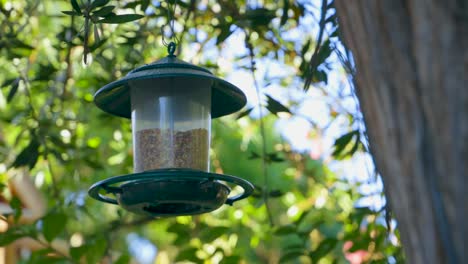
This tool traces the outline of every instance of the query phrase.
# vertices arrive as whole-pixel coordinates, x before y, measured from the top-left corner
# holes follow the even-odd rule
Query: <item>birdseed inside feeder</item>
[[[211,125],[211,119],[238,111],[246,104],[246,97],[240,89],[225,80],[216,77],[206,69],[181,61],[174,56],[175,44],[171,43],[168,48],[169,56],[153,63],[135,69],[121,79],[108,84],[97,91],[94,97],[95,104],[104,111],[120,117],[131,118],[132,124],[134,159],[134,174],[113,177],[94,184],[89,191],[90,196],[101,201],[120,205],[130,211],[157,217],[199,214],[215,210],[224,204],[231,204],[250,195],[254,187],[247,181],[234,176],[209,173],[209,156]],[[229,198],[230,188],[222,182],[238,185],[243,188],[243,193]]]

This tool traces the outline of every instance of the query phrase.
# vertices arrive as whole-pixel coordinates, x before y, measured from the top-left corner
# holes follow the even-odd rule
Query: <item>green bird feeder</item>
[[[169,56],[155,62],[135,69],[121,79],[108,84],[97,91],[94,96],[94,102],[102,110],[113,115],[126,118],[131,118],[132,122],[134,170],[133,174],[112,177],[94,184],[89,190],[89,195],[97,200],[118,205],[132,212],[157,217],[201,214],[215,210],[224,204],[232,205],[236,201],[246,198],[253,192],[253,185],[246,180],[233,176],[213,173],[209,173],[209,157],[211,126],[211,119],[230,114],[239,110],[246,104],[245,94],[234,85],[213,75],[210,71],[178,59],[174,56],[175,44],[171,42],[168,47]],[[231,190],[229,185],[239,185],[244,191],[236,196],[229,196]]]

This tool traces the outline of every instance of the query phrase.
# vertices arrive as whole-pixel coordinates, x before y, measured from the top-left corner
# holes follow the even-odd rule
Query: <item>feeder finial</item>
[[[169,54],[168,56],[171,57],[175,57],[174,52],[175,54],[176,48],[176,43],[172,41],[168,44],[167,49],[167,50]]]

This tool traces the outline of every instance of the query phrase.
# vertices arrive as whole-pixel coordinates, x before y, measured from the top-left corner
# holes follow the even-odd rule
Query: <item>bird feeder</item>
[[[158,217],[199,214],[212,211],[225,204],[231,204],[252,194],[253,187],[248,181],[234,176],[213,173],[209,173],[209,158],[211,119],[226,115],[240,110],[246,103],[246,98],[243,92],[232,84],[215,76],[209,70],[181,61],[174,56],[175,44],[171,42],[168,47],[169,56],[150,64],[135,69],[121,79],[108,84],[98,90],[94,96],[94,102],[102,110],[113,115],[132,119],[134,173],[110,178],[96,183],[89,190],[90,196],[101,201],[119,205],[132,212]],[[244,191],[236,196],[229,196],[231,190],[229,185],[239,185]]]

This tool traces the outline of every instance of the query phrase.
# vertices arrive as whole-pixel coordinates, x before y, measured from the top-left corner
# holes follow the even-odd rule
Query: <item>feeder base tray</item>
[[[89,190],[89,195],[94,198],[101,201],[114,204],[119,204],[125,209],[132,212],[157,217],[164,217],[186,215],[194,215],[209,212],[217,209],[224,204],[232,205],[236,201],[244,198],[250,195],[253,190],[253,186],[247,181],[233,176],[188,169],[162,169],[158,170],[113,177],[99,182],[93,185]],[[228,186],[219,181],[235,184],[243,188],[244,192],[236,196],[228,197],[231,190]],[[115,198],[108,197],[109,194],[113,195]]]

